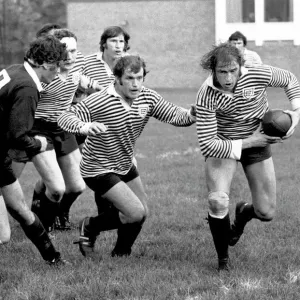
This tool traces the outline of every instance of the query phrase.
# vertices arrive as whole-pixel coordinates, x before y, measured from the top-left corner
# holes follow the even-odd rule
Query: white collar
[[[114,83],[112,83],[108,86],[107,91],[107,93],[110,95],[114,96],[118,98],[122,98],[116,91],[114,85]]]
[[[103,52],[98,52],[96,58],[99,60],[104,62],[103,57]]]
[[[28,62],[24,61],[24,66],[26,70],[31,77],[35,83],[39,92],[42,92],[43,90],[43,88],[39,79],[36,73],[33,69]]]

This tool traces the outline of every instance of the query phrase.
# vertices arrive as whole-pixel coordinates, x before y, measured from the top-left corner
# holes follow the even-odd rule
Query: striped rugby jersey
[[[227,93],[218,89],[213,85],[212,76],[208,77],[199,90],[197,96],[196,106],[197,114],[197,134],[200,147],[202,154],[206,157],[214,157],[240,159],[242,144],[242,139],[249,137],[258,127],[261,120],[268,108],[268,104],[266,90],[267,87],[282,87],[292,104],[293,108],[300,107],[300,89],[299,84],[295,76],[288,71],[281,69],[265,65],[258,65],[251,68],[241,68],[242,74],[237,83],[234,93]]]
[[[93,54],[85,56],[85,65],[83,70],[83,74],[93,79],[98,82],[98,83],[104,87],[108,86],[109,84],[113,82],[115,78],[112,71],[108,65],[102,58],[103,53],[102,52],[98,52]]]
[[[49,122],[57,122],[57,119],[60,114],[67,109],[68,109],[71,104],[76,90],[77,90],[80,80],[80,75],[82,72],[84,65],[84,57],[81,52],[78,52],[75,65],[70,71],[66,79],[62,79],[58,74],[56,77],[50,84],[41,83],[45,91],[41,94],[41,98],[38,104],[35,116],[36,119],[43,119]]]
[[[244,65],[245,67],[249,67],[253,66],[257,64],[262,64],[262,61],[260,57],[256,52],[249,50],[246,47],[244,50],[243,57],[245,61]]]
[[[108,128],[107,132],[94,136],[87,136],[82,153],[82,159],[80,165],[81,173],[83,177],[93,177],[97,175],[112,172],[122,175],[126,174],[130,170],[136,141],[142,132],[150,117],[153,117],[161,121],[177,126],[189,126],[194,123],[190,115],[189,110],[179,107],[165,100],[156,92],[143,86],[140,93],[133,102],[131,108],[115,91],[114,84],[111,85],[99,92],[92,94],[76,105],[71,107],[58,118],[58,125],[67,131],[75,134],[79,133],[80,128],[88,122],[99,122],[105,124]]]

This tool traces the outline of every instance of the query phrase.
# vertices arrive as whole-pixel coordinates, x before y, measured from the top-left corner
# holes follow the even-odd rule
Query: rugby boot
[[[68,261],[62,258],[59,252],[58,251],[56,257],[51,260],[46,260],[47,264],[53,267],[58,267],[69,266],[73,266],[71,265],[73,264]]]
[[[83,256],[92,258],[94,255],[94,249],[97,236],[89,234],[86,229],[85,226],[89,219],[89,217],[85,217],[79,224],[79,232],[80,236],[79,237],[79,241],[75,241],[74,244],[79,244],[79,249]]]
[[[229,240],[229,246],[233,246],[238,242],[242,235],[244,231],[244,229],[246,225],[255,215],[253,206],[245,202],[240,202],[236,204],[235,215],[235,219],[231,227],[230,235]]]

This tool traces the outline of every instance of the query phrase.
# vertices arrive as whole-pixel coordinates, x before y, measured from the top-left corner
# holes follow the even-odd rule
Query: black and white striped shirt
[[[114,81],[115,78],[112,71],[106,62],[102,59],[103,54],[102,52],[98,52],[93,54],[85,56],[85,65],[83,70],[83,74],[93,79],[98,82],[101,86],[105,87],[107,86]]]
[[[269,87],[279,87],[284,88],[287,98],[291,101],[293,108],[300,107],[300,89],[299,84],[295,76],[288,71],[281,69],[265,65],[246,68],[242,68],[242,74],[237,83],[234,93],[227,93],[218,89],[213,85],[212,76],[208,77],[198,92],[196,105],[197,113],[197,134],[202,154],[206,157],[214,157],[240,159],[242,146],[242,139],[249,137],[258,127],[261,120],[268,108],[268,104],[266,90]]]
[[[80,167],[82,176],[85,177],[92,177],[101,174],[112,172],[122,175],[126,174],[132,166],[132,160],[136,141],[142,132],[150,117],[153,117],[161,121],[177,126],[190,126],[194,122],[190,115],[189,110],[177,106],[165,100],[156,92],[150,89],[143,87],[138,97],[133,102],[131,108],[117,93],[112,83],[107,88],[88,97],[62,114],[58,120],[58,124],[65,130],[75,134],[79,133],[81,128],[88,122],[99,122],[105,124],[108,128],[107,132],[94,136],[88,136],[84,145]]]
[[[71,104],[76,90],[77,90],[80,80],[80,76],[82,72],[84,65],[84,57],[79,51],[78,53],[75,65],[70,71],[66,79],[65,79],[58,75],[56,77],[50,84],[42,84],[44,91],[38,104],[35,116],[36,119],[42,119],[48,122],[56,122],[59,115],[64,111],[69,108]]]

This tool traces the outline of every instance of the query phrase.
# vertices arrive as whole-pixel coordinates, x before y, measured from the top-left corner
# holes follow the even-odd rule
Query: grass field
[[[62,299],[66,300],[93,299],[129,299],[133,300],[168,299],[198,300],[219,299],[261,300],[266,299],[300,299],[300,207],[299,203],[300,187],[299,180],[300,160],[298,152],[300,147],[300,131],[296,132],[291,139],[273,147],[273,157],[276,169],[277,179],[278,209],[276,218],[270,223],[262,223],[256,220],[249,223],[241,240],[230,252],[233,269],[229,276],[219,276],[216,270],[217,260],[206,218],[207,212],[206,189],[204,177],[204,161],[199,150],[194,126],[187,128],[177,128],[152,120],[146,128],[136,147],[136,156],[140,173],[148,195],[149,208],[151,212],[135,245],[131,256],[127,258],[113,258],[109,255],[117,234],[113,231],[99,235],[96,246],[100,258],[94,261],[85,260],[78,251],[78,246],[71,243],[78,237],[77,231],[55,233],[54,243],[66,259],[72,262],[73,266],[57,269],[45,265],[37,251],[25,236],[17,223],[11,219],[12,234],[11,243],[1,247],[0,268],[0,299],[10,300],[27,299],[33,300],[44,299]],[[251,201],[247,184],[240,166],[232,184],[230,209],[232,218],[236,202],[242,200]],[[91,215],[96,213],[96,209],[91,191],[87,190],[72,207],[71,220],[76,223],[87,214]],[[186,107],[194,101],[196,91],[171,91],[161,90],[161,94],[168,100]],[[29,203],[37,176],[32,164],[28,164],[20,180]],[[270,107],[289,108],[288,102],[280,90],[269,90]]]

